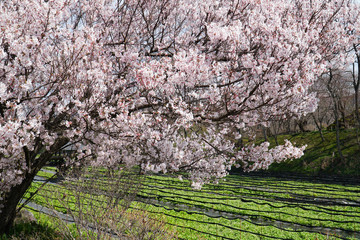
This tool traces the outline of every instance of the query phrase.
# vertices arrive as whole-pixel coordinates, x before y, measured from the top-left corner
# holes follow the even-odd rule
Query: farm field
[[[217,184],[207,184],[200,190],[195,190],[190,187],[191,183],[187,181],[182,181],[173,176],[150,175],[144,178],[139,188],[134,201],[131,203],[129,211],[145,210],[154,217],[162,218],[166,223],[176,234],[179,239],[336,239],[360,239],[360,183],[349,179],[340,179],[336,181],[329,179],[293,178],[289,179],[283,178],[266,177],[258,175],[231,175]],[[30,201],[46,207],[49,203],[46,192],[61,192],[72,195],[70,191],[56,184],[48,184]],[[109,179],[105,177],[96,179],[98,187],[106,191]],[[66,213],[67,209],[63,209],[55,197],[51,204],[57,211]],[[40,186],[42,182],[35,182],[27,195],[27,197]],[[52,174],[48,171],[43,171],[39,173],[40,178],[49,178]],[[72,180],[70,184],[77,185],[76,181]],[[105,199],[99,196],[99,202]],[[76,211],[75,204],[72,210]],[[42,213],[36,213],[38,217]]]

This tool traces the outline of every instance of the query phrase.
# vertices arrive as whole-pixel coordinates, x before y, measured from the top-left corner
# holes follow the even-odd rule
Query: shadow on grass
[[[47,223],[41,223],[41,224],[33,222],[24,222],[16,224],[15,224],[12,229],[11,228],[9,234],[0,236],[0,240],[54,240],[60,240],[64,239],[62,235],[54,229],[46,224]]]

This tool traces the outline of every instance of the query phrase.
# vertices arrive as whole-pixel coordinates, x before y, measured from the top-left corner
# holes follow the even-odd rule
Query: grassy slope
[[[341,162],[338,156],[336,144],[336,135],[335,131],[324,131],[325,142],[322,142],[319,132],[315,131],[293,135],[284,135],[278,136],[279,144],[283,143],[284,139],[288,139],[297,146],[307,145],[304,156],[299,159],[274,164],[269,168],[269,172],[295,173],[313,175],[324,175],[328,174],[335,175],[360,176],[360,147],[357,143],[356,136],[356,129],[347,129],[341,131],[340,138],[342,146],[342,151],[346,161]],[[270,138],[270,142],[272,146],[276,146],[274,139]]]

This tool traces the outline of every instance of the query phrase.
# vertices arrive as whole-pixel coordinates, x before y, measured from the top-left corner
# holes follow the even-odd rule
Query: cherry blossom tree
[[[300,116],[315,110],[317,102],[315,96],[307,92],[316,78],[325,70],[329,61],[343,56],[342,52],[352,43],[357,27],[357,9],[350,1],[300,0],[232,0],[228,1],[200,0],[95,0],[84,1],[72,0],[0,0],[0,190],[0,233],[7,231],[13,222],[16,206],[37,173],[53,154],[70,144],[78,150],[76,157],[68,160],[68,164],[91,164],[95,166],[140,165],[144,171],[163,172],[188,171],[194,187],[225,175],[233,164],[241,165],[248,170],[267,168],[272,162],[301,156],[303,148],[296,148],[290,142],[269,150],[269,144],[244,146],[240,151],[234,151],[234,142],[227,137],[235,127],[245,133],[250,126],[267,125],[269,120],[290,114]]]

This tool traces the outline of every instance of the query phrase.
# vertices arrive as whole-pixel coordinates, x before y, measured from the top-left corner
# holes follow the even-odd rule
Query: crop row
[[[181,181],[177,178],[162,176],[149,176],[142,180],[142,184],[138,191],[136,201],[130,206],[135,209],[143,209],[158,216],[165,216],[167,223],[179,232],[179,237],[185,239],[217,239],[221,237],[225,239],[274,239],[357,239],[360,235],[360,187],[355,185],[320,184],[320,183],[313,184],[313,190],[311,182],[279,181],[269,178],[257,178],[253,179],[243,176],[230,176],[224,181],[216,185],[212,184],[205,185],[202,190],[191,189],[189,181]],[[66,212],[57,198],[49,199],[45,192],[54,192],[54,187],[58,193],[72,195],[71,190],[63,188],[58,185],[51,184],[47,186],[32,200],[42,205],[51,204],[56,207],[58,211]],[[97,186],[101,191],[98,201],[105,201],[106,197],[100,195],[109,188],[111,180],[105,177],[100,177],[97,181]],[[38,187],[40,183],[34,183],[32,187],[33,192]],[[42,171],[41,176],[46,178],[51,175]],[[76,181],[70,182],[68,186],[76,186]],[[86,193],[83,202],[86,203]],[[75,210],[76,204],[71,207]]]

